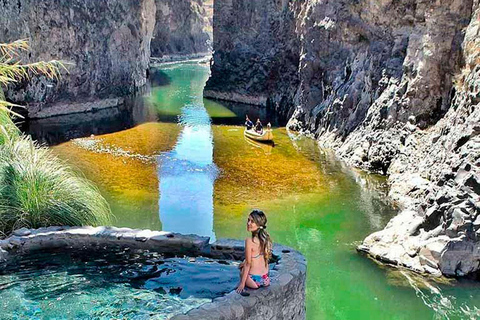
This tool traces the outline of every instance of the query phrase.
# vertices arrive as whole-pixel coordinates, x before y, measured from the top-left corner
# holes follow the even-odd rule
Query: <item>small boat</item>
[[[247,137],[253,140],[265,142],[273,142],[273,133],[271,129],[268,129],[264,130],[262,134],[260,134],[253,130],[249,130],[245,129],[244,133],[245,137]]]

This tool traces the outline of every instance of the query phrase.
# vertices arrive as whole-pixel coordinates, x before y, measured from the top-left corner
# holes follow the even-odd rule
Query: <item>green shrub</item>
[[[20,130],[18,129],[12,120],[8,111],[0,109],[0,145],[3,145],[7,136],[11,137],[11,138],[15,137],[19,137],[21,134]]]
[[[38,146],[30,137],[22,136],[11,136],[3,134],[5,139],[3,145],[0,145],[0,231],[5,234],[22,227],[33,228],[56,225],[98,225],[110,223],[111,212],[107,202],[95,187],[85,179],[76,175],[46,148]]]

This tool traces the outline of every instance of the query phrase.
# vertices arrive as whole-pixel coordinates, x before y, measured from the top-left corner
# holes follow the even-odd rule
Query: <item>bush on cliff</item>
[[[22,135],[10,118],[15,114],[9,109],[15,105],[6,101],[0,87],[0,236],[22,227],[35,228],[54,225],[98,225],[108,223],[112,214],[106,201],[95,187],[83,177],[79,177],[57,158],[46,148],[40,146],[29,137]],[[42,74],[48,77],[59,77],[59,67],[63,67],[62,63],[57,61],[22,64],[18,61],[18,51],[28,49],[28,44],[24,41],[17,41],[10,44],[0,44],[0,84],[6,85],[28,77],[32,74]]]

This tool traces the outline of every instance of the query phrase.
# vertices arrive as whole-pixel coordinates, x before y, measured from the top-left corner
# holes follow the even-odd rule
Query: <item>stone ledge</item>
[[[35,229],[20,229],[13,232],[12,236],[0,241],[0,262],[5,262],[19,255],[25,255],[37,250],[58,248],[104,250],[112,248],[121,248],[140,249],[176,255],[204,256],[216,259],[230,259],[239,260],[244,258],[244,241],[229,239],[220,239],[209,245],[209,238],[195,235],[184,235],[170,232],[111,227],[51,227]],[[250,296],[242,296],[233,291],[184,314],[170,318],[175,320],[212,319],[305,319],[305,298],[306,260],[301,253],[283,245],[275,244],[273,250],[274,257],[277,262],[274,268],[270,273],[271,283],[270,287],[254,290],[246,289]]]
[[[161,253],[169,253],[177,255],[199,255],[203,253],[208,245],[209,238],[195,235],[185,235],[169,232],[110,227],[50,227],[31,230],[29,229],[21,229],[14,232],[12,236],[4,240],[0,241],[0,248],[6,252],[3,254],[4,261],[10,256],[21,254],[27,254],[32,251],[40,249],[69,247],[67,248],[84,248],[90,246],[123,247],[134,248],[149,250]],[[0,259],[2,255],[0,251]]]
[[[44,106],[42,109],[34,104],[29,107],[28,116],[31,119],[37,119],[53,117],[63,115],[75,114],[77,113],[94,112],[100,110],[111,108],[118,106],[124,103],[124,98],[120,97],[118,98],[113,98],[97,100],[81,103],[56,103],[51,106]]]
[[[242,296],[233,291],[223,297],[215,299],[210,303],[205,304],[182,315],[178,315],[171,318],[173,320],[186,320],[205,319],[205,312],[208,311],[208,319],[286,319],[305,319],[305,295],[306,261],[301,253],[283,245],[275,244],[273,254],[277,257],[279,262],[270,273],[271,283],[270,287],[253,290],[247,289],[249,296]],[[234,255],[242,247],[241,257],[243,257],[244,241],[221,239],[211,245],[211,253],[214,257],[221,256],[225,253]]]

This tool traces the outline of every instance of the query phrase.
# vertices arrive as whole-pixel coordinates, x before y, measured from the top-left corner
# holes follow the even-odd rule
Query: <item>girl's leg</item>
[[[253,289],[257,289],[260,287],[249,277],[251,276],[248,276],[245,284],[247,288],[248,287]]]
[[[247,280],[246,281],[245,286],[253,289],[257,289],[258,287],[258,285],[249,277],[251,276],[247,276]],[[243,274],[244,270],[245,270],[243,266],[243,261],[239,266],[239,282],[241,281]]]

